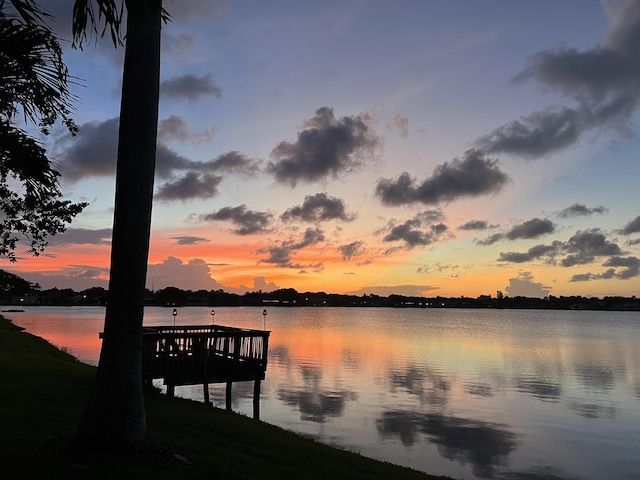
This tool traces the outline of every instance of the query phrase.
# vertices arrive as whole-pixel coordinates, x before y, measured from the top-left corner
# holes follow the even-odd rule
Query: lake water
[[[215,308],[215,322],[225,325],[259,329],[271,330],[268,371],[262,386],[260,404],[262,420],[362,454],[432,473],[464,479],[549,480],[640,479],[640,312],[622,312],[434,309],[332,308],[269,308],[265,319],[261,308]],[[5,313],[12,321],[91,364],[97,364],[104,313],[101,307],[26,307],[25,313]],[[212,320],[209,307],[179,307],[176,324],[209,324]],[[233,410],[252,416],[252,382],[233,385]],[[170,308],[146,307],[145,325],[173,325]],[[202,386],[176,387],[176,395],[203,400]],[[224,409],[224,385],[210,387],[211,401]]]

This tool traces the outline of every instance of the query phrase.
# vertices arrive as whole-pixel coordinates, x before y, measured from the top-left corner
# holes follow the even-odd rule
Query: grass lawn
[[[261,479],[421,479],[425,480],[438,478],[321,444],[274,426],[197,402],[168,397],[151,391],[146,397],[148,442],[172,453],[142,466],[131,466],[125,460],[89,466],[80,459],[72,460],[62,452],[72,439],[91,386],[95,369],[80,362],[41,339],[22,331],[0,315],[0,464],[3,478],[126,479]],[[174,455],[186,460],[165,461]]]

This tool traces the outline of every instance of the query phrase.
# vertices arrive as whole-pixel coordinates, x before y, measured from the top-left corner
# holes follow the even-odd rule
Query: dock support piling
[[[209,384],[205,381],[203,384],[203,389],[204,403],[206,404],[210,404],[209,388]]]
[[[228,381],[226,385],[226,410],[231,411],[232,409],[232,382]]]
[[[254,381],[253,404],[253,418],[259,421],[260,417],[260,396],[261,380],[256,380]]]

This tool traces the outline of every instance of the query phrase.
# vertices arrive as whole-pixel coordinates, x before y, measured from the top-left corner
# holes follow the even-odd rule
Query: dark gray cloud
[[[499,254],[498,261],[517,263],[523,263],[545,257],[554,257],[560,250],[563,242],[556,241],[549,245],[539,244],[527,250],[527,252],[502,252]]]
[[[478,230],[484,230],[494,228],[498,225],[489,224],[486,220],[471,220],[459,226],[458,229],[467,231]]]
[[[640,259],[633,256],[623,257],[617,256],[613,256],[602,264],[606,267],[623,268],[623,270],[616,273],[616,278],[623,279],[631,278],[637,276],[640,272]]]
[[[75,182],[84,178],[110,176],[115,175],[119,122],[118,118],[113,118],[100,122],[88,122],[79,126],[78,134],[73,137],[65,133],[55,140],[54,153],[55,159],[59,164],[65,180]],[[199,162],[193,162],[180,155],[162,143],[158,143],[156,157],[156,174],[160,177],[169,178],[174,170],[179,169],[183,170]]]
[[[210,240],[206,238],[193,236],[175,236],[170,238],[175,241],[177,245],[195,245],[204,243],[208,243]]]
[[[636,277],[640,272],[640,261],[635,257],[623,257],[624,253],[617,244],[608,240],[600,230],[595,228],[576,232],[567,242],[555,241],[548,245],[541,244],[531,247],[527,252],[500,252],[498,261],[517,263],[523,263],[535,260],[542,260],[547,263],[558,264],[564,267],[571,267],[593,263],[598,258],[607,257],[602,266],[609,267],[606,271],[594,274],[590,273],[574,275],[570,280],[574,282],[601,279],[626,279]]]
[[[355,257],[363,255],[366,251],[364,247],[366,242],[359,240],[343,245],[339,246],[337,249],[341,256],[344,261],[348,261]]]
[[[174,140],[197,142],[205,141],[213,133],[207,129],[200,131],[190,129],[182,117],[173,116],[160,121],[158,142],[156,152],[156,177],[168,181],[158,188],[157,199],[168,201],[210,198],[217,194],[217,189],[223,177],[215,174],[256,175],[260,170],[260,161],[251,159],[237,151],[229,151],[205,162],[193,161],[179,154],[165,143]],[[118,134],[118,118],[113,118],[102,122],[89,122],[80,126],[78,134],[74,137],[65,134],[56,139],[54,146],[54,158],[59,165],[65,180],[73,182],[89,177],[111,176],[115,174]]]
[[[485,158],[483,154],[476,150],[469,150],[464,153],[462,160],[456,159],[438,166],[434,170],[432,176],[419,184],[406,172],[396,179],[379,179],[376,188],[376,193],[385,205],[403,205],[416,203],[433,204],[452,201],[465,197],[473,197],[498,192],[509,182],[509,177],[499,169],[497,161]]]
[[[172,141],[202,143],[210,141],[214,136],[216,132],[216,128],[214,127],[201,130],[196,130],[189,128],[184,117],[177,115],[172,115],[159,121],[158,130],[158,142],[163,143],[168,143]]]
[[[259,260],[259,263],[270,263],[282,268],[295,268],[299,269],[312,268],[317,270],[322,268],[322,262],[311,264],[306,264],[294,262],[291,257],[293,253],[306,247],[315,245],[325,241],[325,237],[323,231],[317,228],[307,228],[300,238],[296,239],[292,238],[282,241],[277,245],[273,245],[265,249],[260,250],[258,253],[268,253],[268,258]]]
[[[563,246],[563,250],[568,253],[567,257],[561,260],[561,264],[566,267],[585,264],[593,262],[596,257],[607,256],[618,256],[624,254],[617,244],[608,241],[603,233],[598,229],[591,229],[589,230],[579,231],[568,240]]]
[[[201,167],[199,163],[195,163],[190,166],[193,168],[200,168],[214,172],[232,173],[250,175],[258,174],[259,170],[260,161],[252,159],[237,151],[231,151],[224,153],[215,158],[203,163]]]
[[[591,273],[577,274],[572,276],[570,282],[580,282],[605,279],[616,279],[625,280],[636,277],[640,275],[640,260],[636,257],[625,257],[613,256],[603,263],[602,266],[607,267],[612,267],[600,273]]]
[[[628,223],[621,229],[620,233],[627,235],[640,232],[640,216],[637,216],[637,217]]]
[[[262,212],[250,210],[244,204],[236,207],[225,207],[215,212],[199,216],[202,221],[230,221],[239,227],[233,231],[240,235],[246,235],[266,232],[273,217],[273,215],[267,212]]]
[[[559,108],[551,107],[543,111],[535,112],[498,128],[488,135],[481,138],[477,141],[478,147],[489,154],[504,153],[528,157],[540,157],[552,151],[560,150],[573,144],[578,140],[580,131],[584,128],[580,125],[585,121],[578,112],[569,108]]]
[[[51,246],[58,245],[81,244],[108,245],[111,243],[112,230],[110,228],[106,229],[95,229],[75,228],[71,227],[66,229],[64,233],[48,237],[48,244]]]
[[[632,0],[625,0],[615,3],[615,8],[611,9],[611,26],[601,44],[583,52],[573,48],[541,51],[530,57],[526,68],[513,79],[515,83],[534,81],[567,97],[574,106],[553,106],[531,114],[500,127],[478,141],[478,147],[489,153],[506,153],[531,158],[538,158],[574,144],[586,132],[593,129],[613,128],[626,132],[628,123],[640,100],[640,64],[636,53],[640,45],[640,3]]]
[[[588,207],[583,204],[576,203],[558,212],[558,216],[562,218],[576,217],[581,216],[588,216],[594,214],[605,214],[609,210],[602,206]]]
[[[510,230],[505,233],[497,233],[490,236],[485,239],[476,241],[476,244],[485,246],[494,244],[502,240],[530,239],[539,237],[546,234],[552,233],[556,230],[554,225],[549,219],[539,219],[537,217],[514,226]]]
[[[330,176],[336,178],[345,173],[355,170],[373,155],[380,142],[371,125],[371,119],[366,115],[336,117],[332,108],[322,107],[317,110],[313,118],[305,122],[295,142],[282,141],[272,150],[270,155],[273,160],[268,163],[267,172],[273,175],[277,181],[295,186],[300,182],[312,182],[322,180]]]
[[[173,180],[168,181],[159,187],[154,198],[161,201],[186,201],[194,199],[206,199],[214,197],[218,192],[218,187],[222,180],[222,177],[208,174],[200,174],[196,172],[187,172],[186,174]]]
[[[97,176],[109,176],[115,174],[119,121],[118,117],[99,122],[90,122],[80,125],[77,135],[73,137],[66,134],[57,139],[54,146],[55,158],[59,164],[65,180],[74,182],[86,177]]]
[[[550,220],[546,219],[533,218],[533,219],[526,221],[521,224],[515,226],[508,232],[504,235],[508,240],[525,239],[529,239],[536,238],[543,235],[555,232],[555,227]]]
[[[444,217],[440,210],[429,210],[417,214],[412,218],[400,224],[394,221],[390,222],[382,231],[386,233],[382,240],[385,242],[390,242],[403,241],[405,247],[410,249],[419,246],[430,246],[452,237],[452,234],[447,226],[441,221]],[[391,253],[394,249],[392,249],[387,253]]]
[[[308,222],[318,222],[332,220],[352,221],[356,218],[355,214],[347,212],[346,206],[343,200],[339,198],[330,196],[323,192],[313,195],[306,195],[302,205],[292,207],[286,210],[281,216],[282,220],[287,221],[302,220]]]
[[[212,74],[209,73],[199,77],[189,74],[165,80],[160,83],[160,95],[166,98],[181,99],[186,99],[193,102],[204,96],[214,96],[219,98],[223,92],[216,84]]]

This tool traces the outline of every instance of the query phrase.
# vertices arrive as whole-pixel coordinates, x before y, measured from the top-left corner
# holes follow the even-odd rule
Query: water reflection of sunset
[[[579,312],[337,308],[269,308],[266,320],[260,308],[216,308],[216,323],[260,330],[265,320],[270,333],[269,362],[261,394],[261,419],[310,435],[319,440],[355,448],[367,455],[458,478],[492,478],[503,474],[526,475],[547,471],[561,478],[604,478],[608,471],[634,472],[640,467],[633,445],[640,432],[640,418],[637,413],[640,385],[637,320],[632,314],[616,313],[616,323],[600,328],[603,312]],[[97,359],[103,308],[75,316],[76,309],[59,309],[44,322],[28,315],[21,317],[26,328],[74,351],[93,350]],[[233,386],[233,409],[250,416],[252,409],[252,384],[239,382]],[[179,323],[192,324],[210,322],[209,308],[179,308]],[[166,324],[173,320],[168,309],[149,307],[145,310],[146,324]],[[179,387],[177,393],[200,401],[203,397],[201,386]],[[210,386],[213,405],[224,406],[225,385]],[[602,447],[600,436],[617,445],[615,453]],[[562,438],[561,446],[549,442],[549,438]]]

